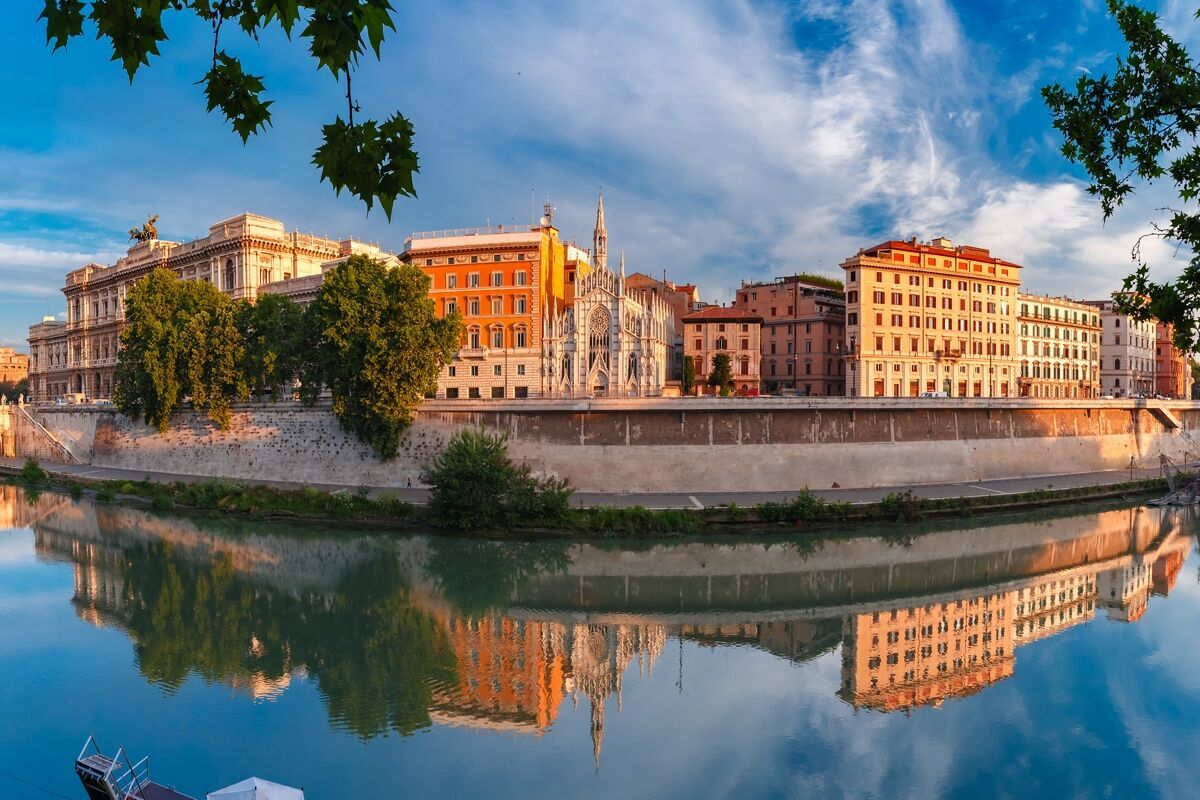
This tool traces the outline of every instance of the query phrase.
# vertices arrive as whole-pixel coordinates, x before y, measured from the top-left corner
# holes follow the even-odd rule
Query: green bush
[[[81,499],[83,492],[83,486],[79,483],[75,481],[70,481],[67,485],[67,489],[70,497],[74,500],[77,500]]]
[[[109,486],[105,485],[97,489],[95,497],[96,501],[102,503],[109,503],[115,501],[115,492]]]
[[[567,482],[553,478],[539,479],[526,467],[514,465],[508,457],[507,436],[480,430],[463,430],[453,436],[445,449],[434,458],[424,479],[431,487],[429,508],[435,525],[462,530],[493,530],[538,523],[552,524],[563,520],[568,514],[571,489]]]
[[[36,459],[28,458],[23,465],[20,475],[20,480],[25,484],[29,486],[39,486],[44,485],[49,482],[50,474],[42,469]]]

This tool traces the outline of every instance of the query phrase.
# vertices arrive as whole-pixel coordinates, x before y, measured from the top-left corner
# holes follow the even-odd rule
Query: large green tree
[[[355,255],[327,273],[317,296],[305,313],[305,345],[301,393],[306,403],[314,403],[324,388],[332,394],[333,409],[344,429],[354,433],[385,459],[395,458],[401,435],[413,419],[413,412],[425,396],[435,391],[440,370],[461,344],[462,326],[457,314],[438,319],[429,291],[430,279],[417,267],[406,264],[390,267],[363,255]]]
[[[1088,190],[1098,198],[1105,220],[1133,193],[1136,180],[1149,183],[1169,177],[1179,198],[1166,221],[1152,222],[1148,235],[1174,242],[1190,253],[1190,261],[1177,279],[1161,283],[1149,279],[1149,265],[1142,256],[1141,239],[1132,248],[1138,266],[1124,282],[1120,305],[1142,319],[1156,318],[1174,325],[1177,347],[1194,352],[1200,342],[1195,313],[1200,306],[1200,214],[1195,203],[1200,193],[1200,68],[1184,47],[1162,30],[1154,13],[1121,0],[1108,0],[1108,7],[1128,45],[1128,55],[1117,58],[1112,74],[1082,74],[1072,91],[1056,83],[1043,89],[1043,96],[1064,139],[1062,152],[1068,159],[1083,166],[1092,180]]]
[[[354,119],[360,109],[352,90],[352,76],[362,56],[372,51],[377,59],[387,31],[395,29],[390,0],[44,0],[40,19],[45,21],[47,42],[57,51],[90,28],[106,44],[132,82],[138,70],[149,65],[167,38],[167,25],[175,20],[195,19],[212,29],[211,60],[200,79],[209,112],[219,109],[243,142],[270,124],[272,100],[266,99],[264,76],[246,72],[239,57],[228,49],[231,37],[237,35],[242,44],[254,44],[266,33],[281,32],[290,39],[297,28],[317,66],[345,84],[346,120],[339,115],[323,128],[323,141],[311,160],[339,194],[344,190],[360,198],[370,210],[377,201],[389,217],[396,197],[416,195],[412,179],[419,168],[411,123],[398,112],[382,122]]]
[[[298,375],[304,343],[303,334],[303,310],[298,304],[283,296],[267,294],[259,296],[255,302],[240,301],[236,304],[237,325],[244,343],[243,371],[252,381],[252,390],[270,395],[273,401],[278,400],[285,386]]]
[[[241,337],[236,327],[232,301],[206,281],[181,281],[172,271],[160,267],[132,285],[125,302],[125,327],[121,334],[114,399],[120,411],[131,417],[140,417],[163,432],[168,428],[170,417],[190,395],[195,407],[208,413],[220,428],[228,428],[230,405],[248,394],[240,363],[243,356]]]

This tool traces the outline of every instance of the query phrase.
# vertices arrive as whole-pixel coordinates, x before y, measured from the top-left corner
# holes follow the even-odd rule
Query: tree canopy
[[[247,384],[238,365],[244,356],[241,336],[236,326],[233,301],[206,281],[182,281],[171,271],[160,267],[132,285],[125,302],[125,327],[121,332],[114,398],[117,407],[128,416],[140,418],[164,432],[171,416],[189,395],[195,408],[206,411],[219,427],[228,428],[231,403],[248,397]]]
[[[384,460],[396,457],[400,436],[413,420],[413,412],[426,395],[435,393],[441,369],[459,347],[463,330],[457,313],[438,319],[429,291],[430,280],[418,267],[404,264],[391,268],[366,256],[356,254],[327,274],[317,296],[305,314],[304,357],[301,394],[306,403],[314,403],[324,388],[331,392],[334,412],[344,428],[368,443]]]
[[[1041,90],[1057,129],[1064,135],[1063,154],[1068,160],[1082,165],[1092,180],[1088,191],[1098,198],[1105,220],[1134,192],[1135,181],[1152,182],[1170,177],[1179,199],[1166,222],[1152,222],[1150,235],[1174,242],[1192,254],[1189,262],[1177,279],[1160,284],[1150,279],[1148,263],[1142,258],[1141,239],[1133,246],[1136,271],[1125,279],[1118,301],[1122,309],[1141,319],[1155,318],[1174,325],[1176,345],[1186,352],[1197,350],[1198,336],[1195,313],[1200,306],[1200,213],[1194,204],[1200,194],[1200,69],[1185,48],[1162,30],[1154,13],[1120,0],[1108,0],[1108,6],[1129,48],[1127,56],[1117,58],[1112,74],[1082,74],[1072,91],[1056,83]]]
[[[242,369],[252,382],[252,391],[269,393],[272,400],[278,400],[283,390],[299,373],[303,340],[303,309],[288,298],[278,295],[267,294],[259,296],[255,302],[241,301],[237,302],[237,324],[244,341],[244,356]]]
[[[413,179],[419,168],[411,122],[397,112],[383,121],[354,119],[360,108],[352,90],[352,74],[368,50],[378,59],[387,32],[396,29],[390,0],[45,0],[39,19],[45,22],[46,39],[56,52],[84,33],[86,23],[94,27],[97,39],[105,41],[132,83],[136,73],[160,55],[159,46],[168,40],[167,27],[172,18],[192,18],[211,28],[213,40],[211,62],[200,80],[209,113],[219,109],[243,143],[271,124],[273,100],[267,100],[264,76],[247,73],[239,56],[228,50],[230,35],[240,33],[243,41],[257,42],[268,30],[282,32],[290,39],[297,28],[319,70],[324,69],[346,86],[346,120],[339,115],[323,128],[323,141],[311,160],[339,195],[344,189],[362,200],[369,211],[377,201],[390,219],[395,198],[416,195]]]

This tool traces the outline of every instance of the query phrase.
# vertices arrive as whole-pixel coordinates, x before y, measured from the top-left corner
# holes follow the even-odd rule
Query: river
[[[195,796],[253,775],[305,788],[308,798],[804,797],[1192,797],[1200,742],[1200,586],[1193,552],[1200,523],[1193,511],[1118,508],[873,531],[878,535],[663,544],[496,543],[170,516],[0,486],[0,798],[84,797],[71,767],[89,734],[105,748],[149,757],[154,778]]]

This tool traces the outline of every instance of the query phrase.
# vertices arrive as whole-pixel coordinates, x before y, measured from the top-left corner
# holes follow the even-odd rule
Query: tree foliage
[[[461,530],[501,530],[520,522],[527,524],[534,521],[554,522],[566,515],[570,490],[566,482],[552,478],[540,479],[533,476],[528,467],[514,465],[508,456],[507,435],[468,429],[457,432],[450,440],[446,448],[434,458],[425,477],[431,488],[429,507],[438,525]]]
[[[708,378],[708,384],[718,390],[721,396],[728,396],[732,390],[733,380],[732,363],[730,353],[721,352],[714,355],[712,366]]]
[[[695,385],[695,363],[692,356],[685,356],[683,360],[681,380],[681,389],[683,394],[687,395],[691,393]]]
[[[0,382],[0,395],[11,401],[17,401],[22,395],[29,398],[29,382],[28,378],[23,378],[18,381],[6,381]]]
[[[279,295],[260,295],[255,302],[239,301],[237,305],[237,326],[244,342],[243,372],[251,383],[251,389],[256,392],[268,393],[273,401],[278,400],[284,389],[299,373],[303,346],[303,309],[289,299]]]
[[[243,357],[242,338],[235,325],[233,302],[208,282],[180,280],[172,271],[160,267],[135,283],[126,298],[125,313],[126,325],[121,334],[121,347],[116,371],[115,404],[128,416],[137,417],[165,432],[171,416],[188,395],[196,408],[206,411],[219,427],[228,428],[230,404],[247,396],[246,384],[238,365]]]
[[[412,421],[414,410],[426,395],[435,392],[440,370],[458,348],[462,334],[461,320],[455,314],[439,320],[428,292],[430,279],[415,266],[404,264],[391,268],[364,255],[356,255],[327,273],[319,293],[305,314],[305,354],[302,369],[302,398],[311,405],[326,387],[332,395],[333,409],[344,429],[353,432],[386,460],[396,457],[400,436]]]
[[[200,80],[209,113],[219,109],[233,130],[244,142],[270,125],[272,101],[265,99],[266,85],[263,76],[246,72],[239,57],[222,48],[222,36],[228,37],[231,28],[255,43],[267,31],[282,31],[290,40],[297,27],[319,69],[327,69],[336,80],[346,82],[347,117],[324,126],[324,140],[312,160],[339,195],[344,190],[360,198],[370,210],[377,201],[390,219],[395,198],[415,195],[413,176],[419,170],[411,123],[397,112],[382,123],[370,119],[354,122],[359,109],[352,91],[352,74],[368,50],[378,59],[386,33],[395,29],[390,0],[45,0],[40,18],[45,24],[47,42],[57,51],[84,34],[85,25],[90,23],[132,82],[138,70],[149,65],[167,39],[166,24],[172,18],[193,18],[212,28],[213,42],[211,64]]]
[[[1134,192],[1134,181],[1152,182],[1168,177],[1174,184],[1180,202],[1165,223],[1153,221],[1150,235],[1174,242],[1191,251],[1191,259],[1177,279],[1162,284],[1149,279],[1149,264],[1142,258],[1141,239],[1132,248],[1137,269],[1125,279],[1118,301],[1123,309],[1141,319],[1157,318],[1174,326],[1177,345],[1186,352],[1195,350],[1199,340],[1195,312],[1200,306],[1200,214],[1194,206],[1200,191],[1200,71],[1188,51],[1160,28],[1155,13],[1119,0],[1108,0],[1108,5],[1130,50],[1126,56],[1118,58],[1112,74],[1082,74],[1071,91],[1056,83],[1041,90],[1064,141],[1062,152],[1067,159],[1083,166],[1092,180],[1088,190],[1098,198],[1105,220]]]

